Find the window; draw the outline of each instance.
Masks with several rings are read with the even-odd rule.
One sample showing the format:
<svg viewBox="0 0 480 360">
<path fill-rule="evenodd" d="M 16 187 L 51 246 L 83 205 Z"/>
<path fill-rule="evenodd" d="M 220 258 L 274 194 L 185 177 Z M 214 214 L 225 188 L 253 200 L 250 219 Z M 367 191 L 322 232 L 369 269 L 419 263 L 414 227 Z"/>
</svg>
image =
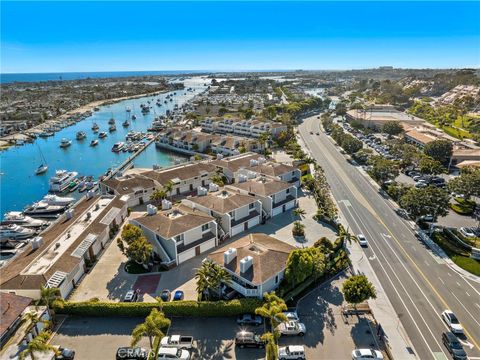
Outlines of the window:
<svg viewBox="0 0 480 360">
<path fill-rule="evenodd" d="M 202 232 L 208 231 L 209 229 L 209 224 L 206 224 L 202 225 Z"/>
<path fill-rule="evenodd" d="M 250 204 L 249 205 L 249 209 L 252 209 L 256 206 L 254 205 L 256 204 L 252 203 Z"/>
<path fill-rule="evenodd" d="M 233 212 L 229 212 L 230 217 L 233 219 L 234 219 L 234 212 L 232 211 Z"/>
<path fill-rule="evenodd" d="M 289 187 L 287 190 L 286 188 L 286 193 L 289 194 L 291 189 Z"/>
<path fill-rule="evenodd" d="M 180 235 L 175 236 L 175 238 L 174 238 L 177 244 L 179 244 L 183 243 L 184 239 L 184 234 L 180 234 Z"/>
<path fill-rule="evenodd" d="M 275 284 L 278 284 L 279 280 L 279 276 L 277 274 L 275 277 Z"/>
</svg>

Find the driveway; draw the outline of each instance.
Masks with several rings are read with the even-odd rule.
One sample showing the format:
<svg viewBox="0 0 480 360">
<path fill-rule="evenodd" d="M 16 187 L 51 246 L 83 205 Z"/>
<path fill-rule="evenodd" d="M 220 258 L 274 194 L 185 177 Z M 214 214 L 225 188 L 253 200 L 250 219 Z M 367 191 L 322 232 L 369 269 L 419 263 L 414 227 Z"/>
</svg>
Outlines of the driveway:
<svg viewBox="0 0 480 360">
<path fill-rule="evenodd" d="M 51 343 L 53 345 L 57 345 L 75 350 L 76 354 L 75 359 L 80 360 L 105 359 L 114 359 L 118 348 L 124 346 L 130 346 L 132 329 L 137 325 L 143 322 L 144 318 L 107 318 L 85 317 L 67 317 L 53 337 Z M 147 338 L 140 340 L 139 346 L 149 349 L 149 342 Z"/>
</svg>

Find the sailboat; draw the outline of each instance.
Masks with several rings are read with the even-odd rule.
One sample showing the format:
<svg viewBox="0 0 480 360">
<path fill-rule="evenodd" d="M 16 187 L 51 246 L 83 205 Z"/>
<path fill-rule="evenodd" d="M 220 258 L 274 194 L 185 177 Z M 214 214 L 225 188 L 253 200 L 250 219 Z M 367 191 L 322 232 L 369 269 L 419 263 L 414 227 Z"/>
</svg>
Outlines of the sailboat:
<svg viewBox="0 0 480 360">
<path fill-rule="evenodd" d="M 39 165 L 35 172 L 37 176 L 38 175 L 45 173 L 48 169 L 48 166 L 45 159 L 43 154 L 40 148 L 37 143 L 43 163 Z"/>
</svg>

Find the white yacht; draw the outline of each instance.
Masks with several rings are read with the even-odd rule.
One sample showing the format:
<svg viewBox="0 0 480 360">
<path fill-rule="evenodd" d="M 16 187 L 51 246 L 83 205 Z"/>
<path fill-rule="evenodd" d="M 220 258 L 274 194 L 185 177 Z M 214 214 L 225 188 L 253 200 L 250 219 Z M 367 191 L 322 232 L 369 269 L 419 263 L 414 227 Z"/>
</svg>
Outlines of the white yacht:
<svg viewBox="0 0 480 360">
<path fill-rule="evenodd" d="M 72 180 L 75 179 L 78 174 L 77 172 L 69 172 L 65 170 L 56 170 L 55 176 L 51 177 L 49 181 L 49 190 L 53 192 L 61 192 L 65 190 L 69 185 Z"/>
<path fill-rule="evenodd" d="M 15 224 L 11 224 L 7 225 L 1 225 L 0 228 L 0 238 L 3 239 L 8 238 L 21 240 L 22 239 L 26 239 L 35 235 L 35 231 Z"/>
<path fill-rule="evenodd" d="M 33 217 L 48 218 L 54 218 L 58 216 L 58 214 L 64 212 L 67 206 L 57 205 L 51 205 L 43 201 L 40 201 L 26 207 L 24 211 L 23 210 L 24 214 L 29 215 Z"/>
<path fill-rule="evenodd" d="M 48 194 L 43 198 L 42 202 L 43 201 L 50 205 L 54 205 L 67 206 L 71 204 L 71 203 L 75 201 L 75 199 L 71 197 L 63 197 L 52 194 Z"/>
<path fill-rule="evenodd" d="M 4 219 L 1 223 L 1 225 L 15 224 L 23 227 L 32 228 L 37 228 L 47 226 L 48 222 L 41 220 L 32 218 L 23 214 L 22 212 L 16 211 L 12 211 L 4 214 Z"/>
<path fill-rule="evenodd" d="M 35 174 L 38 175 L 45 173 L 48 169 L 48 166 L 46 164 L 42 164 L 36 169 Z"/>
<path fill-rule="evenodd" d="M 60 147 L 65 148 L 70 146 L 72 142 L 72 141 L 66 138 L 62 138 L 60 143 Z"/>
<path fill-rule="evenodd" d="M 112 151 L 115 152 L 120 152 L 124 146 L 124 142 L 117 142 L 117 144 L 116 142 L 112 148 Z"/>
</svg>

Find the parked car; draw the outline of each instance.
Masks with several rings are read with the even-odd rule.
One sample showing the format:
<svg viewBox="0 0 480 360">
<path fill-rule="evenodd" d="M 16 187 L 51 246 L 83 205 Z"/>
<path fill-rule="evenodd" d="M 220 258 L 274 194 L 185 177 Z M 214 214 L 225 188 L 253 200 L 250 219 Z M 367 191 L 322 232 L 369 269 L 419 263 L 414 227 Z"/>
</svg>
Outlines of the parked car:
<svg viewBox="0 0 480 360">
<path fill-rule="evenodd" d="M 170 335 L 171 336 L 166 336 L 161 339 L 160 346 L 163 347 L 174 347 L 182 349 L 191 349 L 193 346 L 193 338 L 192 336 Z"/>
<path fill-rule="evenodd" d="M 173 297 L 173 301 L 180 301 L 184 299 L 184 292 L 180 290 L 176 290 Z"/>
<path fill-rule="evenodd" d="M 139 291 L 138 289 L 136 290 L 129 290 L 126 294 L 123 301 L 126 302 L 136 302 L 138 299 L 139 295 Z"/>
<path fill-rule="evenodd" d="M 162 301 L 168 302 L 169 300 L 170 302 L 171 297 L 171 293 L 168 289 L 164 289 L 161 293 L 160 297 Z"/>
<path fill-rule="evenodd" d="M 148 352 L 146 349 L 139 347 L 120 347 L 117 351 L 116 356 L 116 360 L 147 360 L 148 358 Z"/>
<path fill-rule="evenodd" d="M 321 134 L 318 132 L 316 132 L 316 135 L 319 136 Z"/>
<path fill-rule="evenodd" d="M 452 356 L 454 360 L 467 360 L 467 355 L 462 345 L 457 338 L 452 332 L 443 332 L 442 335 L 442 341 L 445 346 L 449 352 Z"/>
<path fill-rule="evenodd" d="M 313 131 L 310 131 L 310 134 L 313 135 Z"/>
<path fill-rule="evenodd" d="M 466 237 L 476 237 L 476 234 L 474 229 L 466 227 L 461 227 L 459 230 L 461 234 L 465 236 Z"/>
<path fill-rule="evenodd" d="M 174 348 L 160 347 L 157 359 L 160 360 L 169 360 L 173 359 L 184 360 L 188 360 L 190 359 L 190 355 L 189 351 L 184 349 Z"/>
<path fill-rule="evenodd" d="M 406 219 L 410 219 L 409 218 L 408 212 L 405 209 L 399 208 L 398 207 L 395 211 L 397 214 L 398 215 Z"/>
<path fill-rule="evenodd" d="M 358 241 L 360 245 L 360 246 L 365 247 L 369 246 L 368 245 L 368 243 L 366 237 L 362 234 L 358 234 L 357 237 Z"/>
<path fill-rule="evenodd" d="M 429 222 L 433 222 L 434 220 L 433 215 L 424 215 L 419 218 L 420 221 Z"/>
<path fill-rule="evenodd" d="M 265 346 L 265 341 L 261 339 L 261 336 L 252 332 L 246 331 L 241 331 L 236 334 L 235 341 L 235 345 L 241 348 L 249 347 L 252 348 L 264 348 Z"/>
<path fill-rule="evenodd" d="M 373 349 L 357 349 L 352 351 L 352 360 L 382 360 L 384 359 L 383 355 L 380 351 Z"/>
<path fill-rule="evenodd" d="M 424 188 L 428 187 L 428 184 L 422 181 L 420 181 L 416 183 L 415 186 L 415 187 L 421 189 L 419 188 Z"/>
<path fill-rule="evenodd" d="M 262 324 L 263 322 L 263 320 L 261 316 L 257 315 L 247 314 L 243 314 L 237 318 L 237 324 L 240 325 L 252 325 L 257 326 Z"/>
<path fill-rule="evenodd" d="M 291 345 L 284 347 L 280 347 L 278 350 L 278 354 L 279 360 L 302 359 L 306 359 L 305 350 L 303 346 L 299 345 Z"/>
<path fill-rule="evenodd" d="M 58 355 L 55 356 L 55 360 L 74 360 L 75 356 L 75 351 L 71 349 L 60 347 L 58 347 Z"/>
<path fill-rule="evenodd" d="M 282 323 L 278 325 L 277 329 L 280 333 L 281 335 L 302 336 L 306 333 L 306 328 L 304 324 L 297 321 L 288 321 Z"/>
<path fill-rule="evenodd" d="M 453 333 L 459 334 L 463 334 L 463 328 L 456 316 L 451 310 L 446 310 L 441 313 L 442 318 L 447 325 Z"/>
<path fill-rule="evenodd" d="M 296 311 L 288 311 L 283 313 L 287 318 L 288 320 L 299 321 L 299 319 L 298 315 Z"/>
</svg>

